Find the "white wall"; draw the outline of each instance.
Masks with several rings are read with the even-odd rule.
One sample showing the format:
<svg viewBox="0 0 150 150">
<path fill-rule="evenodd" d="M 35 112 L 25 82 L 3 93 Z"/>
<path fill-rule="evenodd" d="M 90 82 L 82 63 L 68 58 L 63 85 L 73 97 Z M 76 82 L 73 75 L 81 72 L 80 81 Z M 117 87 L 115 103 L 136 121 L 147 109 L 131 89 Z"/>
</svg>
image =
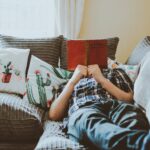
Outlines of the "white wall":
<svg viewBox="0 0 150 150">
<path fill-rule="evenodd" d="M 82 25 L 80 34 L 80 38 L 105 38 L 109 37 L 118 36 L 120 39 L 119 45 L 117 51 L 117 60 L 122 61 L 120 62 L 125 62 L 132 50 L 139 41 L 140 40 L 145 36 L 150 34 L 150 0 L 84 0 L 86 1 L 85 6 L 85 11 Z"/>
</svg>

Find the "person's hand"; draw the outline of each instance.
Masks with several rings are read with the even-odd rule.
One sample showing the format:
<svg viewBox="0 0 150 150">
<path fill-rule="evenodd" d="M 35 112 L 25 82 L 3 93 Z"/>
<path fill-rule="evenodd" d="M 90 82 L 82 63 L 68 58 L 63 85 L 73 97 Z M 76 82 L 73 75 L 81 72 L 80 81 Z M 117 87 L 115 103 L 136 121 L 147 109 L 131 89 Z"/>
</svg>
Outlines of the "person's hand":
<svg viewBox="0 0 150 150">
<path fill-rule="evenodd" d="M 69 81 L 70 82 L 74 85 L 76 85 L 82 77 L 86 77 L 87 75 L 87 66 L 79 65 L 78 65 L 75 70 L 73 75 Z"/>
<path fill-rule="evenodd" d="M 89 65 L 88 68 L 88 76 L 91 76 L 99 83 L 103 82 L 105 79 L 105 78 L 102 73 L 98 65 L 96 64 L 94 65 Z"/>
</svg>

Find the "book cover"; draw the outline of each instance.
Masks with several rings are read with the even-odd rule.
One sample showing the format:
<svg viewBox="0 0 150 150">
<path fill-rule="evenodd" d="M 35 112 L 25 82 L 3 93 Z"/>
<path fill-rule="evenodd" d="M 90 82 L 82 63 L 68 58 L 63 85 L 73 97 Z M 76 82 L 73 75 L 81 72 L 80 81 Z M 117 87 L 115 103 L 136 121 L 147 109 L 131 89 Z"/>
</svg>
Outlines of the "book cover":
<svg viewBox="0 0 150 150">
<path fill-rule="evenodd" d="M 88 65 L 97 64 L 99 65 L 101 69 L 107 67 L 107 40 L 68 40 L 67 43 L 67 65 L 68 63 L 67 69 L 70 70 L 74 70 L 78 64 L 83 65 Z"/>
</svg>

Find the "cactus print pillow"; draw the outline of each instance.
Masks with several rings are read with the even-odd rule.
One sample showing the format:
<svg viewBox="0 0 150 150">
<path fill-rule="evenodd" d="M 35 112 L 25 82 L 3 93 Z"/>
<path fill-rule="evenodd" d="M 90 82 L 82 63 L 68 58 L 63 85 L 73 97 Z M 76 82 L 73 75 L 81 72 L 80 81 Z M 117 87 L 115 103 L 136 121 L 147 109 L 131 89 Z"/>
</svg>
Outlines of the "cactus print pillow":
<svg viewBox="0 0 150 150">
<path fill-rule="evenodd" d="M 44 109 L 48 109 L 50 106 L 53 100 L 58 96 L 59 91 L 59 86 L 63 84 L 66 84 L 68 80 L 69 80 L 73 73 L 60 68 L 56 68 L 49 64 L 32 55 L 28 73 L 27 78 L 26 84 L 27 90 L 27 94 L 29 102 L 39 107 Z"/>
<path fill-rule="evenodd" d="M 25 91 L 26 91 L 25 80 L 25 73 L 27 64 L 28 56 L 30 51 L 29 49 L 25 49 L 7 48 L 0 48 L 0 92 L 4 92 L 14 94 L 24 95 Z"/>
<path fill-rule="evenodd" d="M 119 68 L 125 71 L 126 73 L 129 77 L 133 83 L 134 83 L 138 75 L 139 71 L 140 65 L 129 65 L 118 63 L 117 61 L 113 60 L 112 61 L 109 57 L 108 59 L 108 68 L 110 69 Z"/>
</svg>

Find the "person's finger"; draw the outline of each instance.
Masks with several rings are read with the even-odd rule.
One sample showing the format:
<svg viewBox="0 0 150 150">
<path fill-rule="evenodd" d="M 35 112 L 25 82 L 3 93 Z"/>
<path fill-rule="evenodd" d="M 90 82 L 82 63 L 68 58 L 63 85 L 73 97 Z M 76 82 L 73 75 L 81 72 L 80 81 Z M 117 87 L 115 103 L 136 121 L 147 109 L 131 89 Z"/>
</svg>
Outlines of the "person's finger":
<svg viewBox="0 0 150 150">
<path fill-rule="evenodd" d="M 83 73 L 84 78 L 87 77 L 87 71 L 86 69 Z"/>
<path fill-rule="evenodd" d="M 87 66 L 81 65 L 79 65 L 83 68 L 87 68 Z"/>
<path fill-rule="evenodd" d="M 88 73 L 89 75 L 91 71 L 88 67 Z"/>
<path fill-rule="evenodd" d="M 93 68 L 94 66 L 93 65 L 89 65 L 88 68 Z"/>
<path fill-rule="evenodd" d="M 94 72 L 94 68 L 88 68 L 88 72 L 94 73 L 92 72 Z"/>
<path fill-rule="evenodd" d="M 77 68 L 80 69 L 86 69 L 87 67 L 88 66 L 81 65 L 77 65 Z"/>
<path fill-rule="evenodd" d="M 82 69 L 81 74 L 82 72 L 82 75 L 86 77 L 87 75 L 87 69 L 83 68 L 85 69 Z"/>
<path fill-rule="evenodd" d="M 83 75 L 85 78 L 87 76 L 87 72 L 84 72 Z"/>
<path fill-rule="evenodd" d="M 89 67 L 85 66 L 83 67 L 87 69 Z"/>
<path fill-rule="evenodd" d="M 92 71 L 90 70 L 92 69 L 88 68 L 88 74 Z"/>
<path fill-rule="evenodd" d="M 90 68 L 91 65 L 86 66 L 89 68 Z"/>
<path fill-rule="evenodd" d="M 88 68 L 86 67 L 87 68 L 83 68 L 83 70 L 87 72 Z"/>
<path fill-rule="evenodd" d="M 88 72 L 88 76 L 91 77 L 92 75 L 92 71 L 90 69 Z"/>
<path fill-rule="evenodd" d="M 95 66 L 91 66 L 87 69 L 97 69 L 97 67 Z"/>
</svg>

